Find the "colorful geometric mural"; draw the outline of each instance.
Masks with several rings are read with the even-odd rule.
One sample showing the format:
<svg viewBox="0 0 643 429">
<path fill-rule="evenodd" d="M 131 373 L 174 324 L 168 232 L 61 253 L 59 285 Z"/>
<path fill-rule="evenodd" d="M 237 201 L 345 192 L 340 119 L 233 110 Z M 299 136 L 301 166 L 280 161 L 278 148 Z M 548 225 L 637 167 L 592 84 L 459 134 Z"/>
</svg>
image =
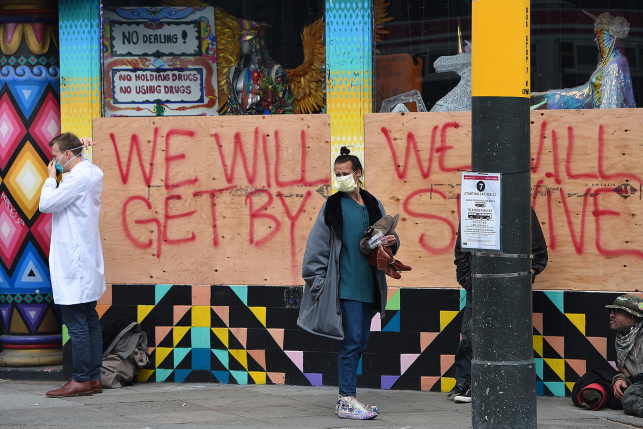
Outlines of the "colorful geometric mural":
<svg viewBox="0 0 643 429">
<path fill-rule="evenodd" d="M 174 382 L 214 382 L 240 384 L 279 384 L 337 386 L 337 353 L 340 342 L 308 333 L 296 326 L 302 289 L 297 287 L 141 285 L 111 285 L 96 307 L 104 322 L 120 317 L 139 322 L 147 334 L 150 348 L 150 366 L 139 374 L 139 381 Z M 455 383 L 454 355 L 459 342 L 464 303 L 464 291 L 451 289 L 391 289 L 385 319 L 372 318 L 370 342 L 358 368 L 358 386 L 368 388 L 450 391 Z M 536 365 L 538 395 L 569 396 L 574 383 L 588 368 L 608 368 L 614 361 L 614 335 L 608 326 L 608 314 L 603 305 L 611 303 L 618 294 L 606 293 L 534 291 L 534 357 Z M 70 359 L 71 348 L 68 342 L 65 348 L 66 360 Z"/>
<path fill-rule="evenodd" d="M 2 135 L 2 143 L 0 146 L 0 167 L 4 170 L 10 158 L 13 154 L 16 148 L 26 133 L 26 129 L 20 116 L 11 101 L 7 92 L 0 98 L 0 135 Z M 3 79 L 4 69 L 13 70 L 5 66 L 0 74 L 0 79 Z"/>
<path fill-rule="evenodd" d="M 51 160 L 51 150 L 48 145 L 49 140 L 60 132 L 60 82 L 57 41 L 52 41 L 52 29 L 50 25 L 36 24 L 3 24 L 6 40 L 0 41 L 0 159 L 0 315 L 5 334 L 0 339 L 5 349 L 56 347 L 61 342 L 61 320 L 53 301 L 48 266 L 48 256 L 51 231 L 51 215 L 43 215 L 38 210 L 40 190 L 47 176 L 46 164 Z"/>
<path fill-rule="evenodd" d="M 41 188 L 48 176 L 47 169 L 47 164 L 37 152 L 29 140 L 27 141 L 16 157 L 4 180 L 7 187 L 26 216 L 31 219 L 38 209 Z"/>
<path fill-rule="evenodd" d="M 612 303 L 620 293 L 547 291 L 534 294 L 534 332 L 534 359 L 536 364 L 537 384 L 538 394 L 561 396 L 570 394 L 575 381 L 588 370 L 595 368 L 604 368 L 615 367 L 616 354 L 614 344 L 616 332 L 609 329 L 609 314 L 605 306 Z"/>
<path fill-rule="evenodd" d="M 7 266 L 11 266 L 16 255 L 27 233 L 28 229 L 11 204 L 5 192 L 0 193 L 0 256 Z"/>
<path fill-rule="evenodd" d="M 51 148 L 47 145 L 53 138 L 61 133 L 61 124 L 60 105 L 54 94 L 49 93 L 46 98 L 30 127 L 29 131 L 32 136 L 43 152 L 47 154 L 51 154 Z"/>
</svg>

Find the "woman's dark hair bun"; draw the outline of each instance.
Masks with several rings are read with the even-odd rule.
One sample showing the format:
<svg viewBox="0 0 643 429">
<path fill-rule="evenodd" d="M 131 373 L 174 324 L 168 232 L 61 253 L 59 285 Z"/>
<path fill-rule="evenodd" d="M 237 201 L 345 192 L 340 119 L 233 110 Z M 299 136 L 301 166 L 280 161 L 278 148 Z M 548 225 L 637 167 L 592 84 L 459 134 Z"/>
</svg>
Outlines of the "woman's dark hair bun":
<svg viewBox="0 0 643 429">
<path fill-rule="evenodd" d="M 340 149 L 340 155 L 336 158 L 334 163 L 335 165 L 339 164 L 343 164 L 350 161 L 353 172 L 355 172 L 359 170 L 363 172 L 363 167 L 358 157 L 350 154 L 350 149 L 343 145 Z"/>
</svg>

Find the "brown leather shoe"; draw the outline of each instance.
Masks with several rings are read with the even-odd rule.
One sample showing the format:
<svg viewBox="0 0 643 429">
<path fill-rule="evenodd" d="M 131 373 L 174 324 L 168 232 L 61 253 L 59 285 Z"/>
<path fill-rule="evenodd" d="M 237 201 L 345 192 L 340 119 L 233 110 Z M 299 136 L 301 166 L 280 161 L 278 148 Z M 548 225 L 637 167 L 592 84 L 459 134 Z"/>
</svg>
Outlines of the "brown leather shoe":
<svg viewBox="0 0 643 429">
<path fill-rule="evenodd" d="M 389 263 L 392 265 L 394 270 L 399 272 L 400 271 L 410 271 L 413 269 L 409 266 L 404 264 L 398 260 L 394 258 L 393 254 L 392 253 L 392 249 L 388 246 L 383 246 L 383 249 L 386 254 L 390 257 Z"/>
<path fill-rule="evenodd" d="M 383 250 L 389 257 L 389 262 L 393 262 L 392 261 L 394 257 L 392 250 L 390 246 L 381 246 Z"/>
<path fill-rule="evenodd" d="M 395 279 L 400 279 L 401 277 L 401 276 L 398 272 L 393 269 L 391 265 L 389 265 L 385 272 L 386 275 Z"/>
<path fill-rule="evenodd" d="M 72 379 L 72 380 L 59 389 L 51 391 L 46 393 L 46 397 L 55 398 L 61 398 L 79 396 L 90 396 L 93 394 L 91 382 L 89 381 L 82 383 L 77 382 Z"/>
<path fill-rule="evenodd" d="M 376 266 L 378 270 L 386 270 L 388 266 L 388 262 L 386 259 L 378 257 L 377 260 L 377 264 Z"/>
<path fill-rule="evenodd" d="M 382 246 L 378 246 L 377 259 L 377 269 L 382 270 L 386 270 L 388 266 L 388 263 L 390 263 L 394 262 L 394 259 L 386 252 Z"/>
<path fill-rule="evenodd" d="M 377 248 L 371 251 L 368 262 L 371 266 L 376 266 L 377 264 Z"/>
<path fill-rule="evenodd" d="M 378 249 L 378 255 L 377 253 L 378 258 L 381 258 L 386 260 L 391 263 L 395 260 L 394 259 L 390 246 L 379 246 Z"/>
<path fill-rule="evenodd" d="M 94 394 L 98 394 L 103 392 L 103 389 L 102 382 L 99 378 L 98 380 L 91 380 L 91 385 L 93 393 Z"/>
<path fill-rule="evenodd" d="M 406 265 L 399 261 L 400 260 L 395 259 L 394 261 L 395 262 L 390 265 L 392 265 L 394 270 L 399 271 L 411 271 L 412 269 L 411 267 Z"/>
</svg>

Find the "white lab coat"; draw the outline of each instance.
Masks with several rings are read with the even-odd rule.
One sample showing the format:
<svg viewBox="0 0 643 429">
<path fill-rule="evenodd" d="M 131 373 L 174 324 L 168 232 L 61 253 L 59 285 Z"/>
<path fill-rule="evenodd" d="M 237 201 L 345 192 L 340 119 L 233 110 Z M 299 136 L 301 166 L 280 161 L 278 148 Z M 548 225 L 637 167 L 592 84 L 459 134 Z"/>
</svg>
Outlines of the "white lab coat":
<svg viewBox="0 0 643 429">
<path fill-rule="evenodd" d="M 103 171 L 88 161 L 84 160 L 74 166 L 57 188 L 56 180 L 49 178 L 45 181 L 41 192 L 39 208 L 42 213 L 52 213 L 52 232 L 49 259 L 49 265 L 54 301 L 58 305 L 70 305 L 96 301 L 100 298 L 105 290 L 105 285 L 103 255 L 99 231 L 99 218 L 101 203 Z"/>
</svg>

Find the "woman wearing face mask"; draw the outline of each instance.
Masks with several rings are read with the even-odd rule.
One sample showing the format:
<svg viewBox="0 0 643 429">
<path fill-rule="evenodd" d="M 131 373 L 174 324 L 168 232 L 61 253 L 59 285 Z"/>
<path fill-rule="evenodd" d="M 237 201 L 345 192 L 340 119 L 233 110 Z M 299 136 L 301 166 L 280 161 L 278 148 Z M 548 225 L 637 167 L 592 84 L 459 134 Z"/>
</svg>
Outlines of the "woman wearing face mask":
<svg viewBox="0 0 643 429">
<path fill-rule="evenodd" d="M 335 413 L 341 418 L 370 419 L 377 416 L 379 409 L 359 402 L 356 398 L 356 378 L 359 361 L 367 347 L 372 316 L 378 311 L 383 319 L 387 298 L 387 285 L 384 272 L 376 269 L 368 264 L 368 256 L 360 252 L 360 242 L 366 230 L 385 215 L 382 203 L 369 193 L 359 187 L 363 171 L 359 158 L 350 154 L 350 150 L 343 146 L 333 166 L 336 178 L 333 188 L 338 192 L 331 196 L 323 206 L 309 235 L 303 262 L 302 275 L 306 283 L 297 325 L 310 332 L 335 339 L 342 340 L 338 355 L 339 395 Z M 397 235 L 385 236 L 383 244 L 391 247 L 394 254 L 400 245 Z"/>
</svg>

